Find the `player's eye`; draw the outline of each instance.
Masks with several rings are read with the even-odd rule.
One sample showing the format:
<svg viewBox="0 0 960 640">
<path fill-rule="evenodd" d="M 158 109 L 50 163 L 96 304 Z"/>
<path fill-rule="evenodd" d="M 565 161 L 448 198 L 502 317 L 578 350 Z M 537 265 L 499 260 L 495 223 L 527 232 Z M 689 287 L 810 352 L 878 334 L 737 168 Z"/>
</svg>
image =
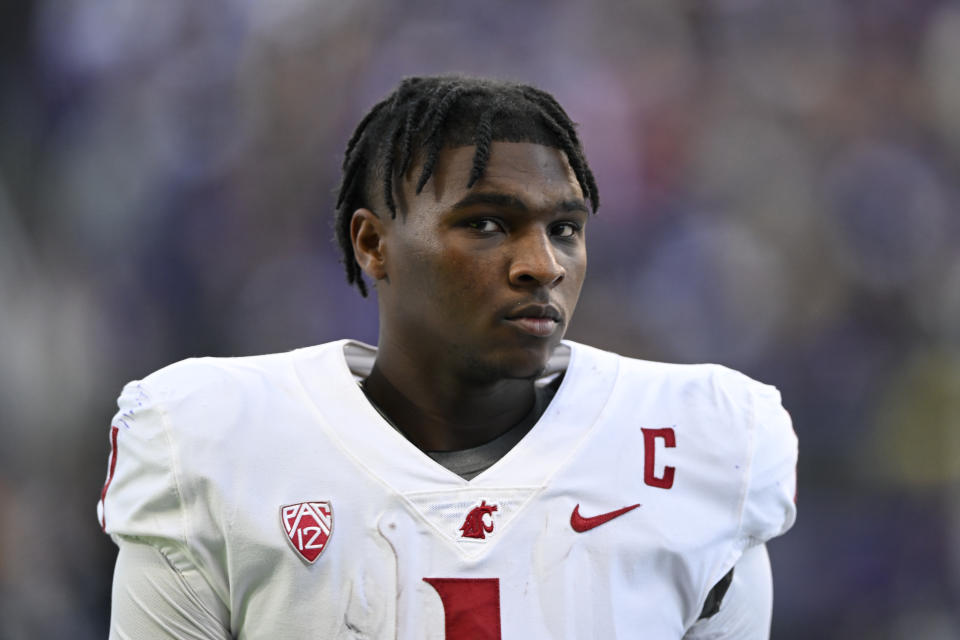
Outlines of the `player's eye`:
<svg viewBox="0 0 960 640">
<path fill-rule="evenodd" d="M 466 223 L 467 228 L 483 233 L 494 233 L 501 230 L 502 226 L 495 220 L 488 218 L 483 218 L 479 219 L 471 220 Z"/>
<path fill-rule="evenodd" d="M 564 238 L 572 238 L 580 231 L 581 227 L 580 225 L 572 222 L 562 222 L 553 225 L 552 230 L 554 236 Z"/>
</svg>

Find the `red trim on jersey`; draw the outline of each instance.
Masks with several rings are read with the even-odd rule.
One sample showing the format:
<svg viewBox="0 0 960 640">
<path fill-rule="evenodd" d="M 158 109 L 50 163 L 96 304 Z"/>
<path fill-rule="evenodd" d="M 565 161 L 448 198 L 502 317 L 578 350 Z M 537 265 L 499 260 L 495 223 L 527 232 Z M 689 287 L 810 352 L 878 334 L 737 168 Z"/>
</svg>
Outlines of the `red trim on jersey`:
<svg viewBox="0 0 960 640">
<path fill-rule="evenodd" d="M 107 478 L 101 492 L 100 498 L 101 506 L 101 528 L 105 532 L 105 497 L 114 475 L 117 457 L 117 440 L 119 428 L 116 426 L 111 426 L 111 449 L 109 470 Z"/>
</svg>

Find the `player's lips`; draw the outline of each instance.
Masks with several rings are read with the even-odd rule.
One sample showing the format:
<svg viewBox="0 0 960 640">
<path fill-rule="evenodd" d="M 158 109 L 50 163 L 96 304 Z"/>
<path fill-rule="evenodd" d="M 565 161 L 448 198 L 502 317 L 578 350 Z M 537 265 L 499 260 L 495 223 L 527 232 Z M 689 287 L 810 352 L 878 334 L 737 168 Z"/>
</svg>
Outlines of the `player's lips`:
<svg viewBox="0 0 960 640">
<path fill-rule="evenodd" d="M 562 317 L 558 309 L 550 305 L 535 305 L 526 305 L 519 309 L 512 311 L 506 316 L 506 320 L 524 332 L 537 337 L 548 337 L 557 331 L 560 326 Z"/>
</svg>

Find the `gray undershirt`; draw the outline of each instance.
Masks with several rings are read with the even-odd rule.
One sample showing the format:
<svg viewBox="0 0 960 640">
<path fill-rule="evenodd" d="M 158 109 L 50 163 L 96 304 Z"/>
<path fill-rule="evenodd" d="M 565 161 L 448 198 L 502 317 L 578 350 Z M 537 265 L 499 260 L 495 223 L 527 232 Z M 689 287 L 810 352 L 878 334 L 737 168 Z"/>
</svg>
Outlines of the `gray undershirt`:
<svg viewBox="0 0 960 640">
<path fill-rule="evenodd" d="M 424 451 L 428 456 L 443 467 L 467 480 L 472 479 L 493 465 L 511 450 L 530 430 L 536 423 L 555 394 L 562 375 L 546 385 L 535 387 L 535 404 L 526 418 L 510 429 L 487 443 L 471 448 L 452 451 Z"/>
</svg>

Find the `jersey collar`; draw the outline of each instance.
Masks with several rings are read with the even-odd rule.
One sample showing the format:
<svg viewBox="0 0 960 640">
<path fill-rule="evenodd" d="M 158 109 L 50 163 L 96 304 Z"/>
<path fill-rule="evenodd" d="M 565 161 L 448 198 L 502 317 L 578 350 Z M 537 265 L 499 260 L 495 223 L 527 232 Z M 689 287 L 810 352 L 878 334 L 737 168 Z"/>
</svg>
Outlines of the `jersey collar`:
<svg viewBox="0 0 960 640">
<path fill-rule="evenodd" d="M 396 431 L 369 402 L 356 382 L 368 375 L 376 355 L 375 347 L 355 341 L 343 340 L 294 352 L 295 368 L 312 405 L 320 429 L 369 473 L 401 493 L 439 490 L 458 487 L 541 487 L 579 447 L 601 415 L 618 376 L 619 364 L 616 355 L 565 340 L 548 366 L 548 376 L 566 368 L 566 374 L 556 394 L 540 418 L 521 441 L 497 462 L 468 482 L 436 462 Z"/>
</svg>

